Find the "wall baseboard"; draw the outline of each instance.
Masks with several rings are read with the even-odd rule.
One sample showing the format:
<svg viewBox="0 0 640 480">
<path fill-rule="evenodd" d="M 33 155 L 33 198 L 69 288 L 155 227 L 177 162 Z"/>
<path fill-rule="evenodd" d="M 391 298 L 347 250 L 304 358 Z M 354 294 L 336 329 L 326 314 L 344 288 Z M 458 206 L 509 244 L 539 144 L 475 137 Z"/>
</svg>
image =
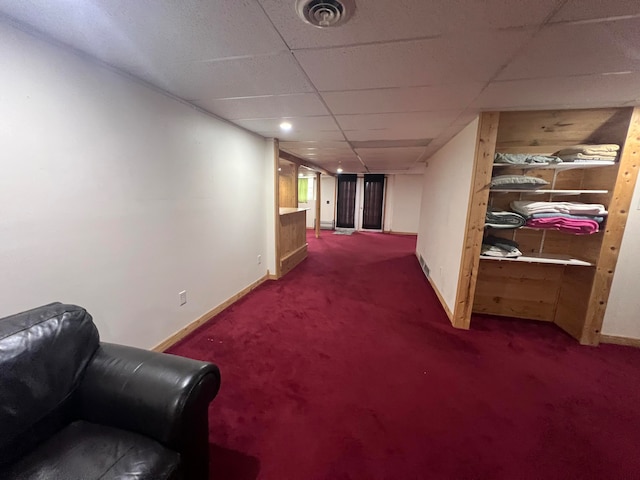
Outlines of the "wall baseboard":
<svg viewBox="0 0 640 480">
<path fill-rule="evenodd" d="M 427 273 L 429 271 L 428 267 L 426 273 L 423 268 L 423 272 L 425 276 L 435 293 L 441 305 L 448 317 L 453 324 L 453 315 L 451 311 L 448 307 L 442 295 L 439 291 L 435 284 Z M 422 266 L 420 253 L 415 252 L 417 258 L 421 266 Z"/>
<path fill-rule="evenodd" d="M 601 334 L 599 339 L 600 343 L 614 344 L 617 345 L 629 346 L 633 347 L 640 348 L 640 339 L 635 338 L 607 335 Z"/>
<path fill-rule="evenodd" d="M 184 327 L 151 349 L 152 351 L 163 352 L 183 338 L 214 317 L 234 303 L 246 295 L 266 281 L 274 277 L 271 275 L 267 274 L 242 290 Z"/>
<path fill-rule="evenodd" d="M 443 297 L 434 283 L 430 277 L 426 277 L 429 283 L 433 289 L 441 305 L 448 317 L 451 322 L 453 323 L 453 314 L 445 302 Z"/>
<path fill-rule="evenodd" d="M 417 232 L 403 232 L 388 230 L 383 231 L 383 233 L 387 234 L 396 235 L 415 236 L 417 235 Z"/>
</svg>

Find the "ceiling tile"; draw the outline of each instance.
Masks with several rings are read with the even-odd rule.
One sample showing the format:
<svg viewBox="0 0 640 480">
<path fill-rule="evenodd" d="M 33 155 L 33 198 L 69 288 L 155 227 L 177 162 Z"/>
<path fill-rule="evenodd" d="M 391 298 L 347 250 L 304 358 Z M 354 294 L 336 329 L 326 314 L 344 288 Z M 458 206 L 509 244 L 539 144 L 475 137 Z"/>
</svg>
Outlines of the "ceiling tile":
<svg viewBox="0 0 640 480">
<path fill-rule="evenodd" d="M 322 96 L 333 113 L 338 114 L 391 113 L 400 112 L 414 112 L 434 110 L 444 110 L 466 107 L 481 91 L 485 84 L 484 82 L 475 82 L 471 83 L 461 83 L 444 86 L 378 89 L 331 92 L 322 93 Z"/>
<path fill-rule="evenodd" d="M 640 14 L 640 8 L 637 0 L 617 0 L 595 1 L 586 2 L 583 0 L 568 0 L 562 8 L 552 18 L 551 22 L 564 21 L 569 21 L 595 19 L 629 15 L 636 15 Z"/>
<path fill-rule="evenodd" d="M 490 84 L 473 105 L 478 108 L 484 109 L 525 108 L 561 108 L 607 106 L 619 105 L 640 97 L 640 72 L 630 74 L 577 76 L 529 80 L 521 80 L 498 82 Z"/>
<path fill-rule="evenodd" d="M 436 39 L 320 50 L 297 50 L 294 54 L 319 91 L 336 91 L 390 87 L 445 85 L 467 81 L 485 81 L 491 79 L 500 68 L 532 34 L 532 30 L 488 32 L 467 32 L 463 35 Z"/>
<path fill-rule="evenodd" d="M 386 161 L 390 162 L 405 161 L 417 161 L 424 152 L 426 147 L 405 147 L 403 148 L 366 148 L 356 149 L 356 151 L 365 162 L 366 163 L 373 161 Z"/>
<path fill-rule="evenodd" d="M 269 130 L 260 130 L 258 131 L 252 130 L 261 135 L 268 137 L 273 137 L 281 139 L 279 140 L 296 141 L 326 140 L 333 141 L 338 141 L 345 138 L 344 137 L 341 132 L 337 131 L 303 130 L 295 130 L 285 133 L 279 131 Z"/>
<path fill-rule="evenodd" d="M 364 166 L 360 163 L 352 162 L 354 163 L 342 164 L 328 164 L 331 165 L 327 167 L 330 171 L 338 173 L 336 171 L 338 167 L 343 167 L 343 173 L 348 174 L 353 174 L 368 173 Z"/>
<path fill-rule="evenodd" d="M 408 170 L 415 166 L 417 162 L 413 160 L 400 159 L 391 161 L 385 160 L 377 160 L 365 161 L 365 163 L 371 173 L 385 171 L 389 171 Z"/>
<path fill-rule="evenodd" d="M 262 96 L 224 99 L 204 100 L 196 102 L 198 106 L 202 107 L 224 118 L 235 120 L 240 119 L 270 118 L 275 116 L 280 117 L 307 116 L 328 115 L 329 113 L 317 94 L 295 94 L 291 95 L 268 95 Z"/>
<path fill-rule="evenodd" d="M 200 101 L 222 98 L 269 95 L 301 93 L 313 92 L 313 88 L 309 83 L 289 53 L 275 55 L 211 62 L 193 63 L 182 65 L 166 65 L 160 78 L 155 83 L 173 94 L 196 103 Z"/>
<path fill-rule="evenodd" d="M 445 128 L 452 123 L 461 112 L 457 111 L 448 112 L 425 112 L 355 115 L 340 115 L 335 117 L 349 139 L 354 141 L 379 140 L 425 139 L 435 137 Z"/>
<path fill-rule="evenodd" d="M 303 22 L 296 14 L 293 0 L 286 2 L 279 0 L 259 0 L 267 13 L 289 46 L 294 49 L 304 48 L 349 45 L 360 43 L 379 43 L 391 40 L 425 37 L 434 37 L 446 32 L 468 31 L 472 29 L 488 29 L 540 24 L 563 0 L 522 0 L 518 2 L 506 2 L 502 0 L 451 0 L 444 2 L 429 2 L 422 0 L 404 0 L 400 2 L 385 0 L 367 0 L 358 2 L 355 14 L 345 25 L 336 28 L 322 29 L 311 26 Z"/>
<path fill-rule="evenodd" d="M 178 2 L 170 0 L 142 1 L 114 0 L 74 1 L 22 0 L 14 2 L 2 2 L 0 10 L 8 15 L 106 62 L 119 66 L 135 66 L 149 73 L 161 70 L 166 63 L 210 60 L 218 58 L 269 53 L 286 50 L 286 46 L 257 2 L 245 0 L 230 2 L 218 1 L 204 2 L 197 0 L 182 0 Z"/>
<path fill-rule="evenodd" d="M 332 117 L 328 116 L 316 116 L 314 117 L 287 117 L 286 120 L 292 124 L 292 128 L 291 133 L 307 130 L 330 131 L 340 131 Z M 234 123 L 253 131 L 277 131 L 285 138 L 285 132 L 280 132 L 279 124 L 283 121 L 282 116 L 278 118 L 246 119 L 235 120 Z"/>
<path fill-rule="evenodd" d="M 590 74 L 626 71 L 640 71 L 640 55 L 638 55 L 638 46 L 640 42 L 640 18 L 598 23 L 570 24 L 557 24 L 543 28 L 510 65 L 505 68 L 497 78 L 502 80 Z"/>
<path fill-rule="evenodd" d="M 282 149 L 295 148 L 307 148 L 330 149 L 350 149 L 348 143 L 343 139 L 340 141 L 314 141 L 294 142 L 283 140 L 280 141 L 280 146 Z"/>
</svg>

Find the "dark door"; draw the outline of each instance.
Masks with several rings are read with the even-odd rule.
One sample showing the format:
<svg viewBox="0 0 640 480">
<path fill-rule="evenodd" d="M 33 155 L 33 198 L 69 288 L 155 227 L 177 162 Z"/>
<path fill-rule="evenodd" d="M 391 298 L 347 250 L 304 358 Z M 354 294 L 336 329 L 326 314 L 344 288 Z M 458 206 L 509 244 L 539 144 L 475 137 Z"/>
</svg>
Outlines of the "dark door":
<svg viewBox="0 0 640 480">
<path fill-rule="evenodd" d="M 337 212 L 336 226 L 342 228 L 355 228 L 355 224 L 354 220 L 355 214 L 356 189 L 357 179 L 357 175 L 353 174 L 339 174 L 338 179 Z"/>
<path fill-rule="evenodd" d="M 382 230 L 383 200 L 385 176 L 380 174 L 364 174 L 364 200 L 363 211 L 362 228 L 367 229 Z"/>
</svg>

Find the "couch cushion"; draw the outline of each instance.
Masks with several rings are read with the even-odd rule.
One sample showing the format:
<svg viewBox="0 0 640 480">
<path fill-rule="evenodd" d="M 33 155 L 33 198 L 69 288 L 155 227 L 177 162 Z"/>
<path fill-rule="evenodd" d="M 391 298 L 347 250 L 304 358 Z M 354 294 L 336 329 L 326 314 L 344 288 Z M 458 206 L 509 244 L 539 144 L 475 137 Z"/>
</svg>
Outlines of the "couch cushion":
<svg viewBox="0 0 640 480">
<path fill-rule="evenodd" d="M 0 470 L 1 478 L 27 480 L 108 480 L 112 479 L 143 480 L 162 480 L 179 478 L 178 468 L 180 460 L 179 454 L 167 449 L 158 443 L 148 438 L 131 432 L 82 421 L 78 421 L 69 425 L 10 467 L 4 473 Z"/>
<path fill-rule="evenodd" d="M 68 422 L 69 402 L 89 361 L 98 347 L 99 335 L 90 315 L 81 307 L 56 303 L 4 318 L 0 320 L 0 420 L 0 465 L 11 462 L 57 431 Z"/>
</svg>

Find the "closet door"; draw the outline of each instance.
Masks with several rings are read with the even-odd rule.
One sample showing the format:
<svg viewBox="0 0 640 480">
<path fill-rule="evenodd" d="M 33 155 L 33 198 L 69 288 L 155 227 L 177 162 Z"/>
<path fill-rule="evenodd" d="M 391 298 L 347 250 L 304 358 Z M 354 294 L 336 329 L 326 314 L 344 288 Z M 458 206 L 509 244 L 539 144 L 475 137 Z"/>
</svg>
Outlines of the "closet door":
<svg viewBox="0 0 640 480">
<path fill-rule="evenodd" d="M 384 194 L 385 176 L 377 174 L 364 174 L 364 196 L 362 226 L 363 229 L 382 230 L 383 204 Z"/>
<path fill-rule="evenodd" d="M 357 174 L 340 174 L 338 177 L 337 211 L 336 226 L 339 228 L 355 228 L 355 214 L 356 194 Z"/>
</svg>

